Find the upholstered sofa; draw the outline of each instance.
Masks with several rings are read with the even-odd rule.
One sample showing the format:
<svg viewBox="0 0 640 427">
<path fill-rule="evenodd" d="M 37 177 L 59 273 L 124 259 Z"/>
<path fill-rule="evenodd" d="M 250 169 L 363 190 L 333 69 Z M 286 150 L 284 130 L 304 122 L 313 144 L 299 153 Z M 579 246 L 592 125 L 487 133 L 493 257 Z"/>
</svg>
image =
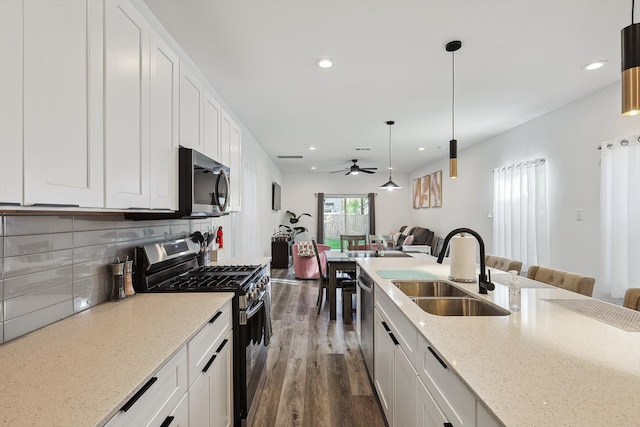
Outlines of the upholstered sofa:
<svg viewBox="0 0 640 427">
<path fill-rule="evenodd" d="M 595 283 L 595 279 L 590 277 L 564 271 L 547 268 L 534 265 L 529 267 L 527 274 L 527 278 L 531 279 L 588 296 L 592 296 L 593 290 Z"/>
<path fill-rule="evenodd" d="M 308 256 L 307 244 L 312 247 L 312 243 L 310 242 L 297 242 L 292 245 L 292 254 L 295 277 L 299 279 L 318 279 L 318 268 L 316 259 L 312 252 Z M 324 252 L 330 249 L 330 245 L 321 244 L 317 244 L 321 263 L 323 268 L 323 272 L 326 272 L 326 256 Z M 301 244 L 299 249 L 298 243 Z"/>
<path fill-rule="evenodd" d="M 626 290 L 623 303 L 623 306 L 640 312 L 640 288 L 630 288 Z"/>
<path fill-rule="evenodd" d="M 402 226 L 394 238 L 395 242 L 395 247 L 398 249 L 408 245 L 416 245 L 431 246 L 434 242 L 434 232 L 426 228 L 415 226 L 410 227 Z"/>
</svg>

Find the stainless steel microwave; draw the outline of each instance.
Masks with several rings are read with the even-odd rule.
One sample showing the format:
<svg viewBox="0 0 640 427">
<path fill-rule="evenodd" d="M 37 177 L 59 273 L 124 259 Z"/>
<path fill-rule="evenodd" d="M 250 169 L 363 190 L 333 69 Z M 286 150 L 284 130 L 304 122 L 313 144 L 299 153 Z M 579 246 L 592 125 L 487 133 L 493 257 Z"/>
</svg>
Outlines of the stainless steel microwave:
<svg viewBox="0 0 640 427">
<path fill-rule="evenodd" d="M 228 167 L 214 160 L 195 150 L 180 146 L 178 164 L 178 211 L 154 211 L 125 213 L 125 218 L 136 220 L 156 220 L 182 218 L 192 218 L 222 216 L 230 213 L 229 198 L 229 188 L 230 171 Z"/>
<path fill-rule="evenodd" d="M 229 199 L 229 187 L 230 172 L 228 167 L 214 160 L 195 150 L 179 146 L 179 210 L 183 217 L 201 217 L 226 215 L 230 212 Z"/>
</svg>

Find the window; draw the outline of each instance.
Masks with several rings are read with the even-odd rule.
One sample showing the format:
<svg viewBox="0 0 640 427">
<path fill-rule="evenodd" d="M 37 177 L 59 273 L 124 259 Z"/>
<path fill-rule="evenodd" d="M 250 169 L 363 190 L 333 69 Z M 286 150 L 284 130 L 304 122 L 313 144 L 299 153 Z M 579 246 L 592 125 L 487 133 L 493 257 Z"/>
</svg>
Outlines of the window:
<svg viewBox="0 0 640 427">
<path fill-rule="evenodd" d="M 367 195 L 324 195 L 322 202 L 323 206 L 323 212 L 322 225 L 323 233 L 322 235 L 324 243 L 328 245 L 333 249 L 340 249 L 340 234 L 370 234 L 370 197 Z"/>
</svg>

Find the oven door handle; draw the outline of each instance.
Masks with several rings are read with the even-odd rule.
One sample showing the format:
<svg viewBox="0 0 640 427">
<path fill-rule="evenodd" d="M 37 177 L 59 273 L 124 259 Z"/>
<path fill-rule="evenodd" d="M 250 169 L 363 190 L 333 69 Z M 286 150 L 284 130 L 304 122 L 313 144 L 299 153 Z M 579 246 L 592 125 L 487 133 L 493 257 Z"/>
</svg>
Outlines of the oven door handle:
<svg viewBox="0 0 640 427">
<path fill-rule="evenodd" d="M 263 300 L 259 300 L 257 304 L 249 311 L 246 312 L 246 316 L 248 320 L 250 318 L 252 317 L 259 312 L 260 309 L 264 306 L 264 302 Z"/>
</svg>

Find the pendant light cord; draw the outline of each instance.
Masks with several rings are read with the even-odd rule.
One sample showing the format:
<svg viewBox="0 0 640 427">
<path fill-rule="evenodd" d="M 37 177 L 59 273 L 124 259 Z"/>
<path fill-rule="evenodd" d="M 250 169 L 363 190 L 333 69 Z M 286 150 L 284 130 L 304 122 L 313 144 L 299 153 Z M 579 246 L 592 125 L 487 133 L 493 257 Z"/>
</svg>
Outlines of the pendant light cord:
<svg viewBox="0 0 640 427">
<path fill-rule="evenodd" d="M 452 52 L 452 140 L 455 139 L 455 133 L 454 135 L 455 127 L 455 52 L 456 51 Z"/>
<path fill-rule="evenodd" d="M 392 125 L 389 125 L 390 134 L 389 141 L 389 173 L 391 177 L 392 164 L 391 157 L 391 143 L 392 139 L 391 134 L 391 129 Z"/>
</svg>

